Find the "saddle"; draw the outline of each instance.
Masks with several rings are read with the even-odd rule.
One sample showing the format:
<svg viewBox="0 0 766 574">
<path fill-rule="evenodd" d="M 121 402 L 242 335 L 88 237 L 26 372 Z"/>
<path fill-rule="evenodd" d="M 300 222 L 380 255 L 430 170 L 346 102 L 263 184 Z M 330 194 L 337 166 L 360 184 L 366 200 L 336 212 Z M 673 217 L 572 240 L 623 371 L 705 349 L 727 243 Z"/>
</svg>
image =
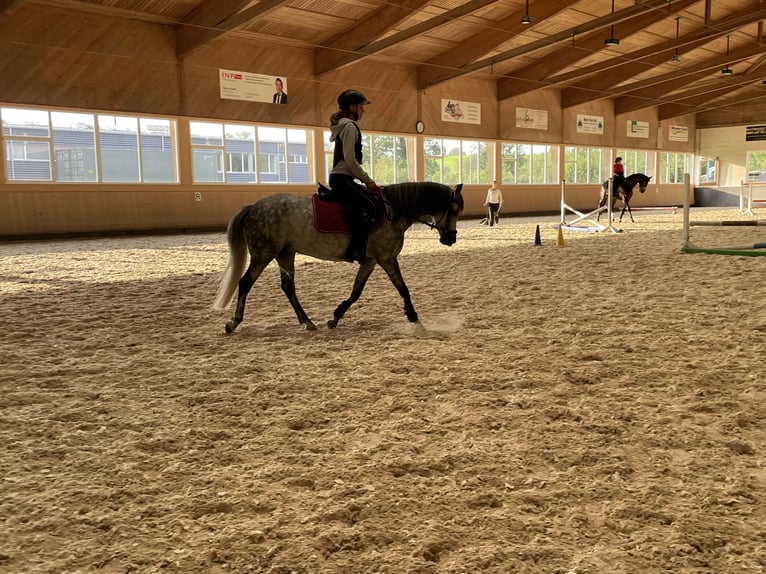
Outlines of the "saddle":
<svg viewBox="0 0 766 574">
<path fill-rule="evenodd" d="M 338 233 L 351 234 L 351 230 L 344 215 L 345 208 L 337 194 L 330 188 L 319 183 L 317 191 L 312 197 L 315 229 L 322 233 Z M 384 223 L 384 211 L 381 197 L 376 194 L 372 194 L 376 204 L 376 218 L 371 228 L 370 233 L 377 231 Z"/>
</svg>

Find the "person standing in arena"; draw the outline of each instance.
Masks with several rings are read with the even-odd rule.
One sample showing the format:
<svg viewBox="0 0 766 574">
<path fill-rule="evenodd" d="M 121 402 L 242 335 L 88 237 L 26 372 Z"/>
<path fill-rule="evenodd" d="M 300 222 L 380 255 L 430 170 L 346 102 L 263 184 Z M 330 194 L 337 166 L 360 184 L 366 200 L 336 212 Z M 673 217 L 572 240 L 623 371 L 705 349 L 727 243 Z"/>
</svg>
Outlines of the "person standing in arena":
<svg viewBox="0 0 766 574">
<path fill-rule="evenodd" d="M 493 226 L 499 223 L 499 211 L 503 202 L 502 191 L 497 186 L 497 181 L 493 180 L 487 194 L 484 204 L 484 206 L 489 208 L 488 221 L 489 226 Z"/>
</svg>

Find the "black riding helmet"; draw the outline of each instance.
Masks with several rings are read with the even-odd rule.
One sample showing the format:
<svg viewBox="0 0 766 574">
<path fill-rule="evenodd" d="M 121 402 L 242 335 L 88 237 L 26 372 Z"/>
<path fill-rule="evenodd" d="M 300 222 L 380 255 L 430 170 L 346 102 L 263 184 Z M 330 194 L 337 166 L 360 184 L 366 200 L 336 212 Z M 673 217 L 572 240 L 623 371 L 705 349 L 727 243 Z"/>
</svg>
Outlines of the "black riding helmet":
<svg viewBox="0 0 766 574">
<path fill-rule="evenodd" d="M 337 101 L 339 109 L 344 111 L 348 111 L 351 105 L 366 104 L 370 104 L 366 97 L 360 91 L 351 89 L 343 92 L 338 96 Z"/>
</svg>

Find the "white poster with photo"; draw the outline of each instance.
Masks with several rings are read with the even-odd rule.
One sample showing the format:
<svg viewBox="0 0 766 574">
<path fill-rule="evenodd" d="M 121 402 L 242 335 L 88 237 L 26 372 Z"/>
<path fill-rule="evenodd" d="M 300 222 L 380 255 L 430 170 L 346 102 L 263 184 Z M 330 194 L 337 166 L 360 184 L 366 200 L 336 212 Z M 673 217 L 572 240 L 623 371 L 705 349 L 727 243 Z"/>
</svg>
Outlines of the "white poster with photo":
<svg viewBox="0 0 766 574">
<path fill-rule="evenodd" d="M 219 69 L 220 98 L 224 99 L 243 100 L 248 101 L 281 104 L 287 104 L 287 78 L 231 70 Z"/>
<path fill-rule="evenodd" d="M 516 127 L 521 128 L 543 130 L 548 130 L 548 112 L 545 110 L 541 110 L 516 107 Z"/>
<path fill-rule="evenodd" d="M 649 139 L 649 122 L 632 120 L 627 120 L 627 137 L 640 138 Z"/>
<path fill-rule="evenodd" d="M 441 105 L 442 111 L 441 120 L 447 122 L 452 122 L 474 124 L 481 124 L 481 104 L 473 102 L 460 101 L 449 99 L 441 99 Z"/>
<path fill-rule="evenodd" d="M 594 116 L 582 114 L 577 114 L 577 133 L 598 134 L 604 134 L 604 121 L 603 116 Z"/>
<path fill-rule="evenodd" d="M 668 137 L 669 141 L 673 141 L 688 142 L 688 127 L 675 125 L 670 125 L 668 129 Z"/>
</svg>

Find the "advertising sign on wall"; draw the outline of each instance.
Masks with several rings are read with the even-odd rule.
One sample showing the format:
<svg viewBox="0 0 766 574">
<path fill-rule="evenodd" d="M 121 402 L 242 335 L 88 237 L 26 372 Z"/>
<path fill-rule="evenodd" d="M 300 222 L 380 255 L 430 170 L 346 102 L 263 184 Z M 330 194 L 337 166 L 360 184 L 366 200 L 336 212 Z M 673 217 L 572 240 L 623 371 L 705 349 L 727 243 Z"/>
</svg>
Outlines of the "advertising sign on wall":
<svg viewBox="0 0 766 574">
<path fill-rule="evenodd" d="M 219 69 L 220 98 L 225 99 L 243 100 L 257 102 L 287 104 L 287 78 L 231 70 Z"/>
<path fill-rule="evenodd" d="M 766 140 L 766 125 L 762 125 L 758 126 L 746 126 L 746 141 L 761 141 Z"/>
<path fill-rule="evenodd" d="M 441 106 L 442 110 L 441 121 L 462 123 L 477 124 L 481 124 L 481 104 L 473 102 L 460 101 L 449 99 L 441 99 Z"/>
<path fill-rule="evenodd" d="M 598 134 L 604 134 L 604 123 L 603 116 L 594 116 L 582 114 L 577 114 L 577 133 Z"/>
<path fill-rule="evenodd" d="M 668 137 L 669 141 L 677 141 L 688 142 L 688 132 L 689 128 L 685 126 L 670 125 L 668 129 Z"/>
<path fill-rule="evenodd" d="M 627 137 L 642 138 L 649 139 L 649 123 L 644 121 L 628 120 L 627 123 Z"/>
<path fill-rule="evenodd" d="M 516 107 L 516 127 L 521 128 L 543 130 L 548 130 L 548 112 L 544 110 Z"/>
</svg>

